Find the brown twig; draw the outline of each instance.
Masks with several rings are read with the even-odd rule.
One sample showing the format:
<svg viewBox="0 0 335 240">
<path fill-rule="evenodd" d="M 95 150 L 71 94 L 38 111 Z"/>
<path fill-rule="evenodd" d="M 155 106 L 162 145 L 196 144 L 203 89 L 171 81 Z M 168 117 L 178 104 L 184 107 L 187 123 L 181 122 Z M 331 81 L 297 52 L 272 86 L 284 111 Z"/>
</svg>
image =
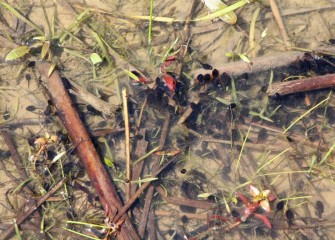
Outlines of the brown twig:
<svg viewBox="0 0 335 240">
<path fill-rule="evenodd" d="M 281 95 L 285 95 L 299 92 L 315 90 L 332 87 L 335 86 L 335 74 L 329 74 L 327 75 L 319 76 L 302 79 L 283 82 L 274 83 L 269 86 L 266 92 L 268 96 L 273 96 L 277 94 Z"/>
<path fill-rule="evenodd" d="M 142 138 L 139 142 L 138 140 L 135 151 L 135 156 L 138 157 L 143 156 L 146 152 L 148 144 L 147 140 L 146 142 L 144 135 L 145 137 L 146 130 L 144 129 L 140 129 L 138 133 L 143 136 L 143 140 Z M 144 163 L 144 161 L 141 161 L 136 164 L 135 165 L 132 170 L 132 179 L 135 181 L 139 179 L 141 175 L 142 170 Z M 135 193 L 137 186 L 138 185 L 133 183 L 131 189 L 131 195 Z"/>
<path fill-rule="evenodd" d="M 0 238 L 0 240 L 4 240 L 8 238 L 13 232 L 15 228 L 15 225 L 16 224 L 18 225 L 20 224 L 35 211 L 36 211 L 39 206 L 40 206 L 51 196 L 65 183 L 67 179 L 65 178 L 62 179 L 50 189 L 50 191 L 37 200 L 36 204 L 33 206 L 29 208 L 29 209 L 16 219 L 14 224 L 8 229 L 4 232 L 2 234 Z"/>
<path fill-rule="evenodd" d="M 118 221 L 125 212 L 128 211 L 129 208 L 143 192 L 151 183 L 152 182 L 145 182 L 131 197 L 129 201 L 120 209 L 118 213 L 113 220 L 116 221 Z M 169 161 L 163 166 L 156 170 L 155 173 L 150 176 L 151 177 L 155 177 L 161 173 L 164 169 L 177 159 L 177 156 L 176 156 Z"/>
<path fill-rule="evenodd" d="M 277 4 L 275 0 L 269 0 L 270 6 L 274 17 L 279 29 L 283 39 L 283 41 L 285 45 L 287 50 L 288 50 L 292 47 L 291 46 L 290 40 L 288 35 L 284 24 L 282 18 Z"/>
<path fill-rule="evenodd" d="M 147 225 L 150 208 L 152 200 L 152 198 L 154 190 L 155 187 L 152 184 L 147 191 L 146 196 L 144 203 L 144 208 L 143 206 L 141 218 L 138 229 L 138 232 L 141 238 L 143 239 L 145 231 L 145 229 Z"/>
<path fill-rule="evenodd" d="M 14 119 L 6 122 L 0 123 L 0 129 L 5 129 L 19 127 L 27 125 L 43 125 L 48 124 L 51 122 L 46 118 L 25 118 L 21 119 Z"/>
<path fill-rule="evenodd" d="M 22 161 L 16 148 L 14 145 L 13 140 L 9 133 L 7 131 L 3 130 L 1 132 L 4 139 L 6 143 L 11 154 L 11 156 L 17 169 L 20 176 L 21 180 L 24 180 L 28 178 L 28 176 L 22 163 Z"/>
<path fill-rule="evenodd" d="M 148 231 L 149 239 L 152 240 L 156 240 L 156 233 L 157 233 L 155 225 L 156 221 L 155 220 L 155 214 L 153 208 L 149 214 L 148 221 Z"/>
<path fill-rule="evenodd" d="M 14 142 L 11 135 L 5 130 L 1 130 L 1 132 L 6 143 L 11 154 L 11 156 L 18 171 L 20 177 L 22 181 L 27 180 L 28 176 L 26 172 L 21 158 L 17 149 L 14 144 Z M 36 225 L 39 225 L 42 219 L 42 218 L 41 214 L 37 211 L 34 213 L 34 217 L 36 217 Z M 34 192 L 30 189 L 28 185 L 24 185 L 23 188 L 28 194 L 33 195 L 34 195 Z M 41 237 L 45 237 L 44 233 L 40 233 Z M 19 183 L 21 182 L 17 181 L 19 185 Z M 6 169 L 3 170 L 6 172 Z"/>
<path fill-rule="evenodd" d="M 235 141 L 234 144 L 235 145 L 241 146 L 243 145 L 247 148 L 258 150 L 262 150 L 266 149 L 269 151 L 271 151 L 275 152 L 282 151 L 276 146 L 274 146 L 266 144 L 257 144 L 245 142 L 245 143 L 239 141 Z M 191 129 L 184 127 L 186 126 L 181 125 L 187 132 L 197 137 L 202 141 L 209 142 L 220 143 L 230 145 L 233 143 L 230 140 L 218 139 L 210 137 L 204 136 Z M 285 141 L 283 144 L 283 148 L 285 145 Z M 287 148 L 288 147 L 291 145 L 287 144 Z"/>
<path fill-rule="evenodd" d="M 176 197 L 168 197 L 165 192 L 165 191 L 161 186 L 157 186 L 156 189 L 156 190 L 164 200 L 168 203 L 178 205 L 188 206 L 202 209 L 206 210 L 210 210 L 214 208 L 215 208 L 216 204 L 214 203 L 207 202 L 203 201 L 188 199 Z"/>
<path fill-rule="evenodd" d="M 58 112 L 59 117 L 68 133 L 69 137 L 76 148 L 77 154 L 86 170 L 91 181 L 108 216 L 112 219 L 122 206 L 121 201 L 113 184 L 101 161 L 99 156 L 90 138 L 88 133 L 81 120 L 67 92 L 57 71 L 56 70 L 49 76 L 50 63 L 38 62 L 36 66 L 40 73 L 42 82 Z M 120 232 L 117 236 L 118 239 L 139 239 L 139 238 L 128 216 L 124 214 L 125 220 L 121 227 Z"/>
<path fill-rule="evenodd" d="M 162 210 L 156 210 L 155 213 L 158 216 L 162 216 L 169 217 L 173 216 L 175 218 L 183 218 L 181 217 L 185 216 L 190 219 L 205 220 L 209 219 L 208 218 L 208 214 L 206 213 L 207 214 L 194 213 L 196 214 L 190 213 L 186 213 L 173 210 L 166 211 Z"/>
<path fill-rule="evenodd" d="M 144 208 L 142 212 L 141 220 L 141 224 L 139 228 L 142 232 L 144 235 L 145 227 L 147 224 L 149 213 L 151 203 L 154 191 L 154 188 L 155 187 L 151 186 L 146 194 L 146 200 Z M 170 119 L 170 114 L 168 110 L 166 110 L 165 116 L 165 120 L 162 127 L 162 130 L 159 143 L 160 151 L 164 147 L 169 129 Z M 154 161 L 152 169 L 156 170 L 159 166 L 160 157 L 156 156 L 155 158 L 154 156 Z"/>
</svg>

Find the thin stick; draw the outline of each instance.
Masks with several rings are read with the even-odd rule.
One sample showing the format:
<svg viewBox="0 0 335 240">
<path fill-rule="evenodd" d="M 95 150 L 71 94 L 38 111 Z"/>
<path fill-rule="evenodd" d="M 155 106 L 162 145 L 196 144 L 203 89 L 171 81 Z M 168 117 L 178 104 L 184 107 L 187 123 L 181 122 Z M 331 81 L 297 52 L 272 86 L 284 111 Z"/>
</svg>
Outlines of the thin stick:
<svg viewBox="0 0 335 240">
<path fill-rule="evenodd" d="M 147 98 L 146 96 L 142 105 L 140 113 L 137 124 L 137 128 L 140 128 L 141 123 L 144 111 L 147 104 Z"/>
<path fill-rule="evenodd" d="M 2 130 L 1 132 L 4 139 L 7 145 L 13 159 L 16 167 L 20 176 L 21 180 L 24 180 L 28 178 L 28 176 L 26 172 L 23 164 L 19 154 L 15 146 L 12 138 L 8 131 Z"/>
<path fill-rule="evenodd" d="M 187 132 L 197 137 L 202 141 L 207 142 L 220 143 L 224 144 L 231 145 L 232 142 L 230 140 L 218 139 L 210 137 L 207 137 L 202 135 L 197 132 L 182 125 L 181 125 Z M 263 151 L 265 148 L 267 151 L 271 151 L 276 152 L 280 151 L 277 146 L 275 146 L 264 144 L 256 144 L 247 142 L 245 143 L 244 143 L 244 147 L 248 148 Z M 239 141 L 240 142 L 235 141 L 234 144 L 242 147 L 243 143 Z M 285 146 L 286 142 L 282 144 Z"/>
<path fill-rule="evenodd" d="M 154 185 L 151 185 L 147 191 L 146 196 L 144 203 L 144 208 L 143 206 L 142 212 L 141 219 L 139 223 L 138 232 L 138 233 L 142 240 L 143 239 L 146 227 L 148 220 L 149 213 L 152 200 L 153 193 L 155 188 Z"/>
<path fill-rule="evenodd" d="M 154 191 L 154 187 L 150 185 L 150 187 L 146 194 L 145 205 L 142 211 L 141 219 L 141 223 L 139 227 L 139 234 L 143 237 L 145 230 L 145 226 L 147 225 L 150 207 L 151 204 Z M 170 120 L 170 114 L 168 110 L 166 110 L 165 119 L 164 124 L 163 122 L 162 130 L 159 143 L 159 148 L 160 150 L 164 147 L 168 132 L 169 128 Z M 159 162 L 160 158 L 158 156 L 154 158 L 154 162 L 152 168 L 152 169 L 156 170 L 159 166 L 160 160 Z"/>
<path fill-rule="evenodd" d="M 283 41 L 285 45 L 287 50 L 288 50 L 292 47 L 291 46 L 290 40 L 288 35 L 284 24 L 282 18 L 277 4 L 275 0 L 269 0 L 270 6 L 274 17 L 279 29 L 283 39 Z"/>
<path fill-rule="evenodd" d="M 14 224 L 8 229 L 4 232 L 2 234 L 0 238 L 0 240 L 4 240 L 8 238 L 11 235 L 15 228 L 15 225 L 16 224 L 19 225 L 28 217 L 35 211 L 36 211 L 39 206 L 40 206 L 51 196 L 66 182 L 67 178 L 63 178 L 55 185 L 51 188 L 49 192 L 44 195 L 40 198 L 38 200 L 35 205 L 31 206 L 29 209 L 16 219 Z"/>
<path fill-rule="evenodd" d="M 47 118 L 43 118 L 43 117 L 41 118 L 28 118 L 16 119 L 12 119 L 8 121 L 0 123 L 0 129 L 14 128 L 23 126 L 28 125 L 45 125 L 50 123 L 50 122 Z"/>
<path fill-rule="evenodd" d="M 124 113 L 125 131 L 125 145 L 126 165 L 126 183 L 127 181 L 126 188 L 126 201 L 128 201 L 130 197 L 131 189 L 131 166 L 130 147 L 130 138 L 129 119 L 128 111 L 127 96 L 127 91 L 124 87 L 122 90 L 123 109 Z"/>
<path fill-rule="evenodd" d="M 206 210 L 210 210 L 214 208 L 216 204 L 210 202 L 197 200 L 189 199 L 177 197 L 168 197 L 165 192 L 165 191 L 161 186 L 157 186 L 156 189 L 156 190 L 165 201 L 170 204 L 180 205 L 194 207 L 194 208 L 198 208 Z"/>
<path fill-rule="evenodd" d="M 137 143 L 135 151 L 135 155 L 136 157 L 141 156 L 145 154 L 148 146 L 148 142 L 146 141 L 144 137 L 140 140 Z M 140 178 L 142 170 L 144 163 L 144 161 L 141 161 L 134 165 L 134 166 L 132 170 L 132 178 L 133 180 L 137 180 Z M 135 192 L 137 188 L 137 184 L 132 183 L 131 190 L 131 195 Z M 143 136 L 145 136 L 146 132 L 146 130 L 144 129 L 140 129 L 140 130 L 138 133 Z"/>
<path fill-rule="evenodd" d="M 302 79 L 283 82 L 274 83 L 269 86 L 266 92 L 268 96 L 273 96 L 277 94 L 281 95 L 285 95 L 299 92 L 315 90 L 332 87 L 335 86 L 335 74 L 329 74 L 327 75 L 319 76 Z"/>
<path fill-rule="evenodd" d="M 256 21 L 260 11 L 260 8 L 258 7 L 253 14 L 251 23 L 250 23 L 249 40 L 249 48 L 251 52 L 251 57 L 254 58 L 255 58 L 256 54 L 255 47 L 255 29 Z"/>
<path fill-rule="evenodd" d="M 152 182 L 145 182 L 131 197 L 129 201 L 120 209 L 118 213 L 113 220 L 115 222 L 117 222 L 126 211 L 128 211 L 129 208 L 143 192 L 151 183 Z M 177 159 L 177 156 L 174 157 L 174 158 L 169 161 L 163 166 L 160 168 L 153 174 L 149 177 L 155 177 L 159 174 L 168 166 Z"/>
</svg>

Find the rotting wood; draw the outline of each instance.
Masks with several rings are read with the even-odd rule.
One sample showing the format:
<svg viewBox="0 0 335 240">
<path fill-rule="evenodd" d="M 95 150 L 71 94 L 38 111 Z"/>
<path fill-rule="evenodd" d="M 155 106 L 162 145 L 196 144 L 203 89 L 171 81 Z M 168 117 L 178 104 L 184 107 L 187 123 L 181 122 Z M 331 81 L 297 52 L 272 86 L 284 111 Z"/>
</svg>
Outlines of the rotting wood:
<svg viewBox="0 0 335 240">
<path fill-rule="evenodd" d="M 67 92 L 56 69 L 48 78 L 48 72 L 51 65 L 45 62 L 38 62 L 36 66 L 41 75 L 41 81 L 58 112 L 58 115 L 68 133 L 68 135 L 76 149 L 77 154 L 85 168 L 92 183 L 92 185 L 96 191 L 103 206 L 108 216 L 109 216 L 111 220 L 122 206 L 121 201 L 113 184 L 103 165 L 86 129 L 83 124 Z M 120 233 L 116 235 L 118 239 L 128 239 L 126 240 L 140 239 L 129 218 L 126 214 L 122 214 L 125 220 L 120 229 Z"/>
</svg>

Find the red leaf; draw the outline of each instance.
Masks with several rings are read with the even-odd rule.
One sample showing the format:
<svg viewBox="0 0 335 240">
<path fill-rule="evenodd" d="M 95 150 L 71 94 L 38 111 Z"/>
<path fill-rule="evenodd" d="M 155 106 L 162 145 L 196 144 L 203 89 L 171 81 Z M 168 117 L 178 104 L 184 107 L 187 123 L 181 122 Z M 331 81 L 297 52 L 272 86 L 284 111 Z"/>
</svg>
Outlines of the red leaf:
<svg viewBox="0 0 335 240">
<path fill-rule="evenodd" d="M 270 229 L 272 228 L 272 225 L 270 221 L 265 215 L 254 213 L 254 216 L 259 219 L 262 220 L 265 225 Z"/>
</svg>

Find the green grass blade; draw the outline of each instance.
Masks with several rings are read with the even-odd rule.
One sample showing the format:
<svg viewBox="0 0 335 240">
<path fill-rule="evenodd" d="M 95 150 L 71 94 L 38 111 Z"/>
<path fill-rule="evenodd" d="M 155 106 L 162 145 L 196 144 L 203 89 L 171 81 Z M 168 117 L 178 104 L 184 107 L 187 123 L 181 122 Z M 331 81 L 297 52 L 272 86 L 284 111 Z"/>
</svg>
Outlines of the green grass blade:
<svg viewBox="0 0 335 240">
<path fill-rule="evenodd" d="M 69 229 L 65 227 L 62 228 L 68 231 L 83 237 L 94 240 L 101 240 L 98 238 L 92 237 L 88 235 L 83 234 L 79 232 L 75 231 L 71 229 Z"/>
<path fill-rule="evenodd" d="M 333 151 L 335 148 L 335 142 L 332 146 L 327 152 L 323 158 L 318 164 L 318 165 L 322 165 L 327 159 Z"/>
<path fill-rule="evenodd" d="M 152 40 L 152 24 L 153 20 L 152 22 L 153 18 L 153 8 L 154 0 L 150 0 L 150 6 L 149 21 L 148 36 L 148 43 L 150 47 Z"/>
<path fill-rule="evenodd" d="M 163 57 L 161 61 L 161 63 L 164 63 L 166 59 L 167 58 L 171 51 L 177 43 L 179 39 L 178 36 L 173 43 L 166 52 Z"/>
<path fill-rule="evenodd" d="M 98 44 L 103 54 L 103 56 L 107 61 L 109 66 L 113 65 L 112 64 L 112 62 L 110 58 L 107 50 L 104 43 L 100 37 L 96 32 L 92 31 L 92 34 L 94 38 Z"/>
<path fill-rule="evenodd" d="M 44 35 L 44 32 L 36 25 L 20 14 L 18 11 L 8 4 L 3 2 L 0 2 L 0 4 L 1 4 L 8 10 L 13 14 L 19 19 L 24 22 L 28 25 L 34 29 L 38 32 L 40 33 L 38 34 Z"/>
<path fill-rule="evenodd" d="M 150 20 L 151 17 L 152 21 L 159 22 L 169 23 L 178 22 L 182 22 L 185 20 L 178 20 L 174 18 L 167 17 L 153 16 L 152 17 L 148 16 L 144 16 L 134 15 L 135 16 L 131 16 L 131 18 L 141 20 Z"/>
<path fill-rule="evenodd" d="M 275 156 L 267 162 L 260 167 L 257 171 L 256 174 L 260 172 L 263 168 L 272 163 L 273 163 L 274 159 L 275 160 L 285 153 L 291 149 L 292 148 L 288 148 L 284 150 Z"/>
<path fill-rule="evenodd" d="M 159 146 L 155 148 L 150 151 L 138 159 L 132 163 L 132 167 L 133 166 L 139 162 L 143 160 L 155 152 L 160 149 L 160 146 Z"/>
<path fill-rule="evenodd" d="M 330 96 L 330 94 L 328 97 L 310 109 L 300 116 L 287 128 L 283 131 L 283 135 L 284 134 L 298 122 L 307 115 L 312 112 L 312 111 L 328 101 Z"/>
<path fill-rule="evenodd" d="M 197 18 L 191 21 L 207 21 L 220 17 L 233 11 L 241 7 L 250 2 L 249 0 L 241 0 L 225 8 L 210 14 L 203 17 Z"/>
<path fill-rule="evenodd" d="M 251 125 L 250 125 L 247 133 L 245 137 L 242 145 L 241 148 L 239 155 L 239 157 L 236 164 L 235 169 L 235 175 L 237 171 L 237 170 L 239 166 L 239 165 L 242 155 L 245 145 L 245 144 L 247 140 L 251 129 Z"/>
</svg>

